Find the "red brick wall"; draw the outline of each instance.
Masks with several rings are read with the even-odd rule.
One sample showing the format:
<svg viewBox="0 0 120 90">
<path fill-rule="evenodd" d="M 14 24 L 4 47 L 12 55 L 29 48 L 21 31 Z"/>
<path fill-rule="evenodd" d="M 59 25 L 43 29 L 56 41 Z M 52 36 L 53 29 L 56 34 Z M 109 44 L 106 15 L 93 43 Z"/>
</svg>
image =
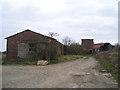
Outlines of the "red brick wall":
<svg viewBox="0 0 120 90">
<path fill-rule="evenodd" d="M 17 58 L 17 43 L 22 40 L 32 40 L 42 38 L 44 38 L 44 36 L 37 33 L 32 32 L 32 31 L 27 30 L 23 32 L 8 38 L 7 39 L 7 58 L 9 59 L 13 59 Z"/>
<path fill-rule="evenodd" d="M 82 39 L 82 46 L 85 51 L 90 52 L 88 51 L 93 50 L 93 43 L 94 45 L 93 39 Z"/>
</svg>

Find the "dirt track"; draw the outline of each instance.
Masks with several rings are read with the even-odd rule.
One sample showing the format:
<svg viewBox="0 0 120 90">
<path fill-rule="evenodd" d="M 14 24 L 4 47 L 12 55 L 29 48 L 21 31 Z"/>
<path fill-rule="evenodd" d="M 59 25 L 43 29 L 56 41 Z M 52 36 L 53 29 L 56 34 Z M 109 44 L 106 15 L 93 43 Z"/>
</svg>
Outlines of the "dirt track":
<svg viewBox="0 0 120 90">
<path fill-rule="evenodd" d="M 113 88 L 117 87 L 117 86 L 112 78 L 113 77 L 109 78 L 104 75 L 101 75 L 103 74 L 99 72 L 94 68 L 96 67 L 98 63 L 95 59 L 91 57 L 92 58 L 84 59 L 80 59 L 73 61 L 58 64 L 43 66 L 3 66 L 3 88 Z"/>
</svg>

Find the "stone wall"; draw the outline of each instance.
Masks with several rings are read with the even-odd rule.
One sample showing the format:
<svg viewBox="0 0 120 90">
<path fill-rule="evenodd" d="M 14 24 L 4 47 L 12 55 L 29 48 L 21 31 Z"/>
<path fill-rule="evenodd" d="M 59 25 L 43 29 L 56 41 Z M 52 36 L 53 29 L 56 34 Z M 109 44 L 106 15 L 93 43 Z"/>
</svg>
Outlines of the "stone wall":
<svg viewBox="0 0 120 90">
<path fill-rule="evenodd" d="M 20 43 L 19 42 L 18 47 L 17 57 L 23 59 L 27 57 L 27 53 L 29 52 L 29 47 L 28 43 Z"/>
<path fill-rule="evenodd" d="M 57 56 L 60 56 L 64 54 L 64 46 L 57 41 L 52 39 L 38 39 L 34 40 L 24 40 L 19 42 L 18 45 L 18 56 L 20 59 L 29 60 L 42 60 L 46 59 L 44 60 L 54 59 L 56 55 Z"/>
</svg>

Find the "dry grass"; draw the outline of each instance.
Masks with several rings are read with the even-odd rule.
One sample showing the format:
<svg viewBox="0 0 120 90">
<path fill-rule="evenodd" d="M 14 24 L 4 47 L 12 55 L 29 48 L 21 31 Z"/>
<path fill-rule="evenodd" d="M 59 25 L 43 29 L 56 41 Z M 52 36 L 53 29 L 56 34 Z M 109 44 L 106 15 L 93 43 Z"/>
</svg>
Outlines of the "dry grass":
<svg viewBox="0 0 120 90">
<path fill-rule="evenodd" d="M 83 56 L 77 55 L 65 55 L 60 57 L 56 60 L 52 60 L 51 59 L 50 64 L 55 64 L 68 61 L 75 60 L 81 58 L 83 58 Z"/>
<path fill-rule="evenodd" d="M 110 50 L 112 51 L 107 51 L 96 54 L 96 56 L 95 56 L 98 61 L 99 61 L 102 66 L 102 68 L 106 69 L 106 70 L 112 74 L 115 79 L 119 81 L 118 75 L 119 77 L 118 70 L 118 52 L 115 50 Z"/>
</svg>

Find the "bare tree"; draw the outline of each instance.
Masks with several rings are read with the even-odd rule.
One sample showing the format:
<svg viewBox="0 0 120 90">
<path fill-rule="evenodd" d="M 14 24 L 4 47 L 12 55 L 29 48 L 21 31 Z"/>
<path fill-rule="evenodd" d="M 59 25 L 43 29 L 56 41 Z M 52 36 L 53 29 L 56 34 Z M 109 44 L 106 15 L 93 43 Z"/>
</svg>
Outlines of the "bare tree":
<svg viewBox="0 0 120 90">
<path fill-rule="evenodd" d="M 72 44 L 73 43 L 75 42 L 69 37 L 67 36 L 63 38 L 62 41 L 64 45 L 68 46 Z"/>
<path fill-rule="evenodd" d="M 57 37 L 55 36 L 59 36 L 59 34 L 54 32 L 49 32 L 48 35 L 49 36 L 52 38 Z"/>
</svg>

